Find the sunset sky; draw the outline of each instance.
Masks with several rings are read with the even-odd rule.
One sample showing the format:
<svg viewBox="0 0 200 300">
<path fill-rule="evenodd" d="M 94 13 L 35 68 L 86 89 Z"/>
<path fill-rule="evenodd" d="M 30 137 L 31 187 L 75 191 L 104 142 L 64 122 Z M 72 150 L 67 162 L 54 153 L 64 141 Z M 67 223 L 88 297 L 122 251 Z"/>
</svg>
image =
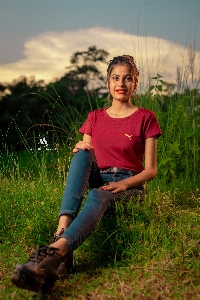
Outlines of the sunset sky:
<svg viewBox="0 0 200 300">
<path fill-rule="evenodd" d="M 94 45 L 110 53 L 109 59 L 116 55 L 129 54 L 134 56 L 140 70 L 141 78 L 150 75 L 162 74 L 169 81 L 175 80 L 177 66 L 183 69 L 187 64 L 188 47 L 191 43 L 196 49 L 196 72 L 199 73 L 200 37 L 200 0 L 186 0 L 71 0 L 0 0 L 0 82 L 8 82 L 18 78 L 22 75 L 27 77 L 34 76 L 37 80 L 42 79 L 49 81 L 64 75 L 66 67 L 70 65 L 70 56 L 77 51 L 86 51 L 88 47 Z"/>
</svg>

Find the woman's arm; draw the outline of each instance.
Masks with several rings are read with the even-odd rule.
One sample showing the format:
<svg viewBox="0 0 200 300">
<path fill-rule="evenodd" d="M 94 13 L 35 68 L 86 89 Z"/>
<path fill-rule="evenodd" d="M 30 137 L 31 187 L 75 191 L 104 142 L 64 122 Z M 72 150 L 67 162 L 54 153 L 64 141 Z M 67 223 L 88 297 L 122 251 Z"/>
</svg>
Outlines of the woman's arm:
<svg viewBox="0 0 200 300">
<path fill-rule="evenodd" d="M 83 140 L 78 142 L 75 146 L 73 150 L 73 154 L 74 153 L 78 152 L 79 149 L 86 150 L 86 149 L 89 150 L 93 150 L 94 148 L 91 144 L 91 138 L 92 140 L 91 136 L 90 136 L 86 134 L 83 135 Z"/>
<path fill-rule="evenodd" d="M 152 137 L 145 140 L 145 169 L 140 173 L 136 175 L 126 179 L 116 182 L 112 182 L 107 185 L 102 187 L 105 190 L 110 190 L 114 192 L 112 193 L 115 193 L 126 190 L 128 188 L 132 188 L 143 184 L 146 182 L 151 180 L 156 177 L 157 173 L 157 139 L 156 137 Z"/>
</svg>

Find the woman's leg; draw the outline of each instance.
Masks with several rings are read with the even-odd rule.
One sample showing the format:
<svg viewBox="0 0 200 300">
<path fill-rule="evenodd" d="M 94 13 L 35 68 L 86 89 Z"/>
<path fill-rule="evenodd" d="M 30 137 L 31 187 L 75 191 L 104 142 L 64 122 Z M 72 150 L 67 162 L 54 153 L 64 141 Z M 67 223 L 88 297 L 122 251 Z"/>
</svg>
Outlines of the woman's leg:
<svg viewBox="0 0 200 300">
<path fill-rule="evenodd" d="M 48 247 L 41 247 L 35 251 L 26 264 L 18 264 L 15 268 L 11 279 L 14 284 L 21 288 L 31 290 L 40 294 L 49 293 L 49 287 L 51 289 L 59 276 L 58 270 L 62 264 L 65 265 L 72 251 L 82 244 L 87 237 L 92 234 L 95 229 L 97 224 L 101 217 L 107 209 L 113 206 L 116 200 L 122 200 L 127 201 L 132 197 L 134 197 L 141 192 L 136 189 L 132 189 L 114 194 L 112 192 L 94 188 L 89 193 L 85 204 L 82 210 L 57 241 Z"/>
<path fill-rule="evenodd" d="M 58 270 L 62 264 L 65 265 L 70 255 L 68 251 L 68 244 L 66 238 L 62 238 L 54 243 L 56 247 L 48 246 L 50 247 L 41 246 L 33 252 L 28 260 L 25 264 L 18 264 L 14 269 L 11 280 L 17 286 L 21 288 L 30 290 L 40 294 L 49 293 L 48 289 L 53 287 L 54 282 L 60 276 Z M 87 189 L 88 181 L 91 180 L 92 184 L 96 184 L 98 186 L 102 185 L 102 178 L 98 169 L 93 151 L 79 150 L 73 157 L 71 163 L 66 186 L 62 201 L 60 212 L 59 214 L 60 218 L 59 226 L 63 228 L 68 227 L 69 225 L 76 216 L 80 207 L 83 195 Z"/>
<path fill-rule="evenodd" d="M 87 237 L 91 235 L 94 231 L 100 219 L 107 210 L 115 205 L 115 201 L 129 201 L 132 197 L 136 197 L 143 194 L 142 190 L 135 189 L 131 189 L 121 192 L 114 194 L 110 191 L 106 191 L 99 189 L 93 188 L 89 193 L 83 208 L 81 211 L 71 224 L 63 233 L 57 243 L 52 244 L 51 246 L 59 248 L 62 255 L 66 254 L 65 250 L 71 252 L 81 245 Z M 116 181 L 123 178 L 117 178 L 112 175 L 108 181 Z"/>
<path fill-rule="evenodd" d="M 102 185 L 102 178 L 99 171 L 93 151 L 83 150 L 79 150 L 73 157 L 71 163 L 69 171 L 66 185 L 62 200 L 61 206 L 59 214 L 59 222 L 56 234 L 58 236 L 62 229 L 68 228 L 71 223 L 76 216 L 80 207 L 83 196 L 87 188 L 89 180 L 90 181 L 90 185 L 98 187 L 98 186 Z"/>
</svg>

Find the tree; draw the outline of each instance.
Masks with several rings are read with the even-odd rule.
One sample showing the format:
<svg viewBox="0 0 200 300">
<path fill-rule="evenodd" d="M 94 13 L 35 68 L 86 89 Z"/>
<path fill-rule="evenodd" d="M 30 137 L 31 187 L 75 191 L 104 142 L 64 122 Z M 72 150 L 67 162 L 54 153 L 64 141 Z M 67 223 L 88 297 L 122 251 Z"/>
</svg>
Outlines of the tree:
<svg viewBox="0 0 200 300">
<path fill-rule="evenodd" d="M 55 130 L 49 130 L 49 128 L 62 128 L 58 135 L 65 133 L 71 132 L 71 128 L 78 127 L 80 122 L 85 118 L 88 111 L 99 107 L 96 97 L 102 95 L 105 84 L 105 80 L 99 69 L 100 64 L 105 63 L 108 53 L 101 49 L 97 49 L 94 45 L 86 51 L 74 53 L 71 58 L 72 64 L 64 76 L 52 83 L 46 85 L 43 81 L 37 81 L 32 77 L 29 79 L 23 76 L 9 84 L 0 84 L 0 94 L 1 98 L 0 105 L 0 133 L 3 138 L 0 148 L 4 150 L 5 144 L 10 148 L 16 148 L 20 149 L 23 145 L 20 141 L 19 135 L 25 137 L 28 131 L 28 138 L 32 136 L 39 136 L 47 130 L 49 135 L 56 135 Z"/>
<path fill-rule="evenodd" d="M 87 51 L 77 52 L 76 52 L 72 55 L 71 60 L 72 66 L 69 68 L 72 68 L 72 71 L 68 72 L 67 74 L 75 79 L 74 82 L 76 83 L 80 80 L 85 85 L 83 89 L 89 90 L 91 93 L 95 91 L 96 94 L 101 94 L 105 87 L 105 78 L 104 78 L 99 70 L 100 64 L 107 64 L 107 60 L 106 60 L 109 54 L 109 53 L 102 49 L 98 49 L 94 46 L 90 46 Z"/>
<path fill-rule="evenodd" d="M 83 65 L 93 62 L 92 63 L 100 62 L 107 63 L 106 58 L 108 57 L 109 53 L 102 49 L 98 49 L 94 46 L 92 46 L 88 48 L 88 51 L 76 52 L 72 55 L 71 59 L 71 63 L 74 65 L 78 65 L 80 62 L 81 59 Z"/>
</svg>

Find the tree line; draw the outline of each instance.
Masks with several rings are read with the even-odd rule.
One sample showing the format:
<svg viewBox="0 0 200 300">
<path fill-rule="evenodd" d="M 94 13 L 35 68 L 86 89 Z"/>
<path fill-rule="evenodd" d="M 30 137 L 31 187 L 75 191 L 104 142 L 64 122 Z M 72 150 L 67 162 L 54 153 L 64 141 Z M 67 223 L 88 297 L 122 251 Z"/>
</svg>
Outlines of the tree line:
<svg viewBox="0 0 200 300">
<path fill-rule="evenodd" d="M 87 51 L 79 52 L 75 52 L 71 57 L 71 65 L 67 68 L 67 72 L 60 78 L 51 83 L 46 84 L 43 80 L 37 81 L 33 78 L 27 78 L 23 76 L 9 84 L 0 83 L 0 150 L 4 151 L 8 149 L 18 150 L 36 147 L 37 143 L 43 138 L 50 144 L 54 145 L 69 142 L 73 139 L 77 138 L 77 130 L 84 121 L 88 112 L 94 109 L 107 106 L 107 97 L 106 80 L 100 70 L 100 64 L 108 64 L 107 60 L 109 53 L 102 49 L 98 49 L 94 46 L 90 46 Z M 174 91 L 178 89 L 175 85 L 163 81 L 161 75 L 157 74 L 151 81 L 149 88 L 144 94 L 140 93 L 137 99 L 137 105 L 151 109 L 160 117 L 162 128 L 165 128 L 167 120 L 172 113 L 171 108 L 178 111 L 180 106 L 185 105 L 184 110 L 190 116 L 195 116 L 198 128 L 200 120 L 198 113 L 200 105 L 200 94 L 198 89 L 193 89 L 185 88 L 182 92 L 178 91 Z"/>
<path fill-rule="evenodd" d="M 109 53 L 102 49 L 98 49 L 94 46 L 90 46 L 87 51 L 79 52 L 75 52 L 71 57 L 71 66 L 67 68 L 67 72 L 60 78 L 51 83 L 46 84 L 43 80 L 37 81 L 33 78 L 27 78 L 23 76 L 11 83 L 0 83 L 0 129 L 1 141 L 0 146 L 1 150 L 10 149 L 18 150 L 23 149 L 25 140 L 28 141 L 28 146 L 35 142 L 40 136 L 44 135 L 50 139 L 66 138 L 66 135 L 73 134 L 77 126 L 85 117 L 88 111 L 97 108 L 102 105 L 97 98 L 103 100 L 105 96 L 105 79 L 99 69 L 100 64 L 107 64 L 107 58 Z"/>
</svg>

